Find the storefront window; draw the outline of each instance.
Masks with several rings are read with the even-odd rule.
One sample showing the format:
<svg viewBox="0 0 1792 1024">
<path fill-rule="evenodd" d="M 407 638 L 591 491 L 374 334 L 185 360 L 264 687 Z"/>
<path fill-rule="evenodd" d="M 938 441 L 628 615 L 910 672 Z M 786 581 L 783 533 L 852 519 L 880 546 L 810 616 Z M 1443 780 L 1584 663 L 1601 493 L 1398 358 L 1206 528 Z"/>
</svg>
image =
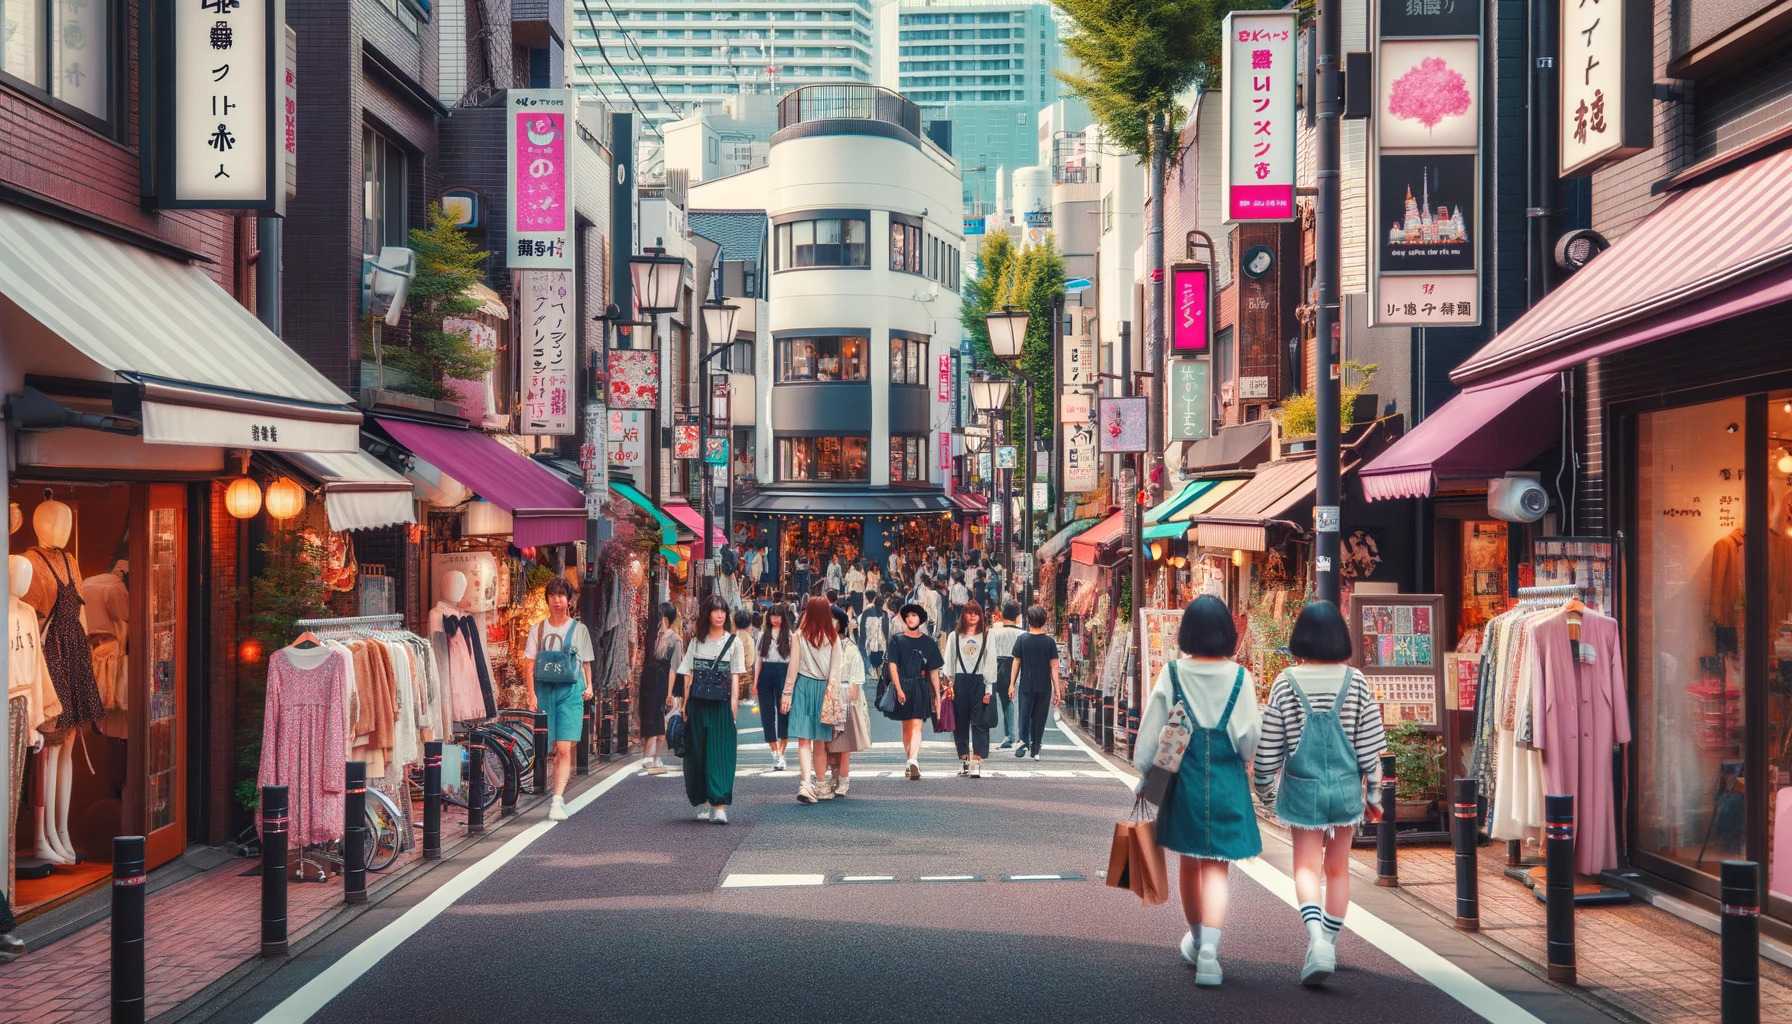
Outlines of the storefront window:
<svg viewBox="0 0 1792 1024">
<path fill-rule="evenodd" d="M 860 218 L 830 218 L 797 221 L 776 225 L 775 232 L 779 271 L 812 267 L 868 267 L 868 221 Z"/>
<path fill-rule="evenodd" d="M 1459 638 L 1479 634 L 1486 622 L 1506 607 L 1508 534 L 1507 523 L 1497 520 L 1462 520 L 1460 524 L 1462 557 L 1461 610 L 1457 633 Z"/>
<path fill-rule="evenodd" d="M 927 479 L 927 467 L 923 460 L 927 451 L 926 440 L 918 435 L 892 436 L 890 455 L 890 478 L 892 483 L 913 482 L 925 483 Z"/>
<path fill-rule="evenodd" d="M 864 481 L 868 479 L 867 437 L 787 437 L 777 439 L 778 477 L 779 481 Z"/>
<path fill-rule="evenodd" d="M 893 216 L 890 226 L 890 250 L 889 269 L 921 274 L 923 266 L 922 233 L 921 227 L 897 221 Z"/>
<path fill-rule="evenodd" d="M 1768 404 L 1768 508 L 1766 521 L 1771 530 L 1767 571 L 1768 615 L 1773 632 L 1768 652 L 1768 683 L 1767 754 L 1771 783 L 1768 789 L 1767 817 L 1769 893 L 1792 901 L 1792 392 L 1771 395 Z"/>
<path fill-rule="evenodd" d="M 863 551 L 864 523 L 857 519 L 802 519 L 786 521 L 782 529 L 780 549 L 787 568 L 793 566 L 798 555 L 807 556 L 812 567 L 818 565 L 822 555 L 831 554 L 848 562 L 860 557 Z"/>
<path fill-rule="evenodd" d="M 889 382 L 893 385 L 921 385 L 927 383 L 923 376 L 923 365 L 925 361 L 927 340 L 914 338 L 892 337 L 890 341 L 891 362 Z"/>
<path fill-rule="evenodd" d="M 110 116 L 113 90 L 111 32 L 114 8 L 109 2 L 75 3 L 52 3 L 47 0 L 18 0 L 0 6 L 0 27 L 5 31 L 0 47 L 0 73 L 104 121 Z"/>
<path fill-rule="evenodd" d="M 779 382 L 855 381 L 868 379 L 868 338 L 853 336 L 828 336 L 807 338 L 784 338 L 777 341 Z"/>
</svg>

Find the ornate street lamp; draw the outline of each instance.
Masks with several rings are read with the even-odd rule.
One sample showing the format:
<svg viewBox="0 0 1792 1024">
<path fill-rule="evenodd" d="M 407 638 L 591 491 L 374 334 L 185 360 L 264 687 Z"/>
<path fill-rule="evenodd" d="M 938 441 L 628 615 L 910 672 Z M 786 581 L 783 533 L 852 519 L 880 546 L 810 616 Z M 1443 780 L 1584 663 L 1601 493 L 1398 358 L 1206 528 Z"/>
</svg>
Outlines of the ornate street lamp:
<svg viewBox="0 0 1792 1024">
<path fill-rule="evenodd" d="M 1012 379 L 985 374 L 980 374 L 972 377 L 971 386 L 973 405 L 976 411 L 983 413 L 992 413 L 1007 407 L 1014 383 Z"/>
<path fill-rule="evenodd" d="M 1020 357 L 1029 325 L 1029 313 L 1026 309 L 1004 305 L 1000 311 L 993 311 L 985 315 L 986 327 L 992 350 L 997 358 L 1009 363 L 1017 361 Z"/>
<path fill-rule="evenodd" d="M 1034 430 L 1033 415 L 1035 402 L 1031 378 L 1019 373 L 1018 365 L 1029 325 L 1030 316 L 1026 309 L 1005 305 L 998 311 L 992 311 L 984 316 L 992 350 L 997 358 L 1011 367 L 1019 378 L 1022 387 L 1024 408 L 1022 484 L 1022 499 L 1025 515 L 1021 523 L 1021 539 L 1029 558 L 1034 549 L 1033 528 Z M 1025 601 L 1030 604 L 1032 599 L 1032 586 L 1030 574 L 1025 589 Z"/>
<path fill-rule="evenodd" d="M 686 261 L 681 257 L 667 255 L 664 247 L 648 247 L 644 254 L 631 256 L 629 262 L 631 278 L 639 312 L 650 315 L 670 312 L 676 309 Z"/>
<path fill-rule="evenodd" d="M 727 344 L 734 339 L 734 323 L 739 307 L 726 302 L 725 298 L 718 296 L 705 303 L 700 307 L 705 333 L 710 347 Z"/>
</svg>

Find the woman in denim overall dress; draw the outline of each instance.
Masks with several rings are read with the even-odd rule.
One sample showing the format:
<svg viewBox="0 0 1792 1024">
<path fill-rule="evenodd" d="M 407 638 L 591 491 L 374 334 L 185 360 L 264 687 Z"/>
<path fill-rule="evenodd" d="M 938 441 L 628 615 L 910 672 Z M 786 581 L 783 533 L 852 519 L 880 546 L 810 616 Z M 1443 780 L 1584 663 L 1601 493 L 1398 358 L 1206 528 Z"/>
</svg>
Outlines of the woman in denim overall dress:
<svg viewBox="0 0 1792 1024">
<path fill-rule="evenodd" d="M 1275 681 L 1263 711 L 1263 733 L 1254 758 L 1254 781 L 1259 795 L 1291 833 L 1296 893 L 1309 941 L 1300 981 L 1306 985 L 1322 984 L 1336 970 L 1336 945 L 1349 901 L 1349 851 L 1353 832 L 1366 811 L 1365 788 L 1372 793 L 1380 781 L 1380 756 L 1386 745 L 1380 707 L 1362 673 L 1349 665 L 1353 642 L 1337 606 L 1322 601 L 1307 605 L 1297 618 L 1288 647 L 1301 663 L 1283 671 Z"/>
<path fill-rule="evenodd" d="M 1167 664 L 1156 680 L 1141 717 L 1134 763 L 1141 773 L 1139 788 L 1142 793 L 1173 709 L 1181 707 L 1189 721 L 1188 743 L 1178 770 L 1163 794 L 1157 825 L 1158 845 L 1181 854 L 1179 888 L 1189 929 L 1179 944 L 1183 957 L 1196 967 L 1196 985 L 1217 987 L 1223 979 L 1217 953 L 1229 899 L 1229 862 L 1259 855 L 1263 846 L 1251 800 L 1248 767 L 1258 741 L 1260 722 L 1254 683 L 1248 671 L 1231 660 L 1238 644 L 1235 626 L 1226 604 L 1206 594 L 1187 606 L 1182 616 L 1177 640 L 1182 657 Z"/>
</svg>

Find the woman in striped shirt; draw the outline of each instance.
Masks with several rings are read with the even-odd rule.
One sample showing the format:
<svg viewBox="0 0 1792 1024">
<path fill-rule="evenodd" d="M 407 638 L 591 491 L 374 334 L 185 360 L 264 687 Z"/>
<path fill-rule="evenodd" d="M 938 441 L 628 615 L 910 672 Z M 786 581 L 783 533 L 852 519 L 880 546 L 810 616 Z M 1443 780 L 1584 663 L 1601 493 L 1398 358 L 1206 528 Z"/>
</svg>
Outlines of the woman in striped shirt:
<svg viewBox="0 0 1792 1024">
<path fill-rule="evenodd" d="M 1308 986 L 1323 983 L 1336 968 L 1336 943 L 1348 903 L 1349 853 L 1352 833 L 1366 812 L 1365 790 L 1373 793 L 1381 781 L 1380 757 L 1386 746 L 1380 706 L 1362 673 L 1349 665 L 1353 645 L 1347 625 L 1335 605 L 1321 600 L 1302 608 L 1287 646 L 1299 663 L 1283 671 L 1274 682 L 1262 714 L 1262 734 L 1254 756 L 1254 783 L 1259 797 L 1291 831 L 1296 892 L 1310 941 L 1300 981 Z M 1324 879 L 1323 911 L 1321 905 L 1321 871 Z"/>
</svg>

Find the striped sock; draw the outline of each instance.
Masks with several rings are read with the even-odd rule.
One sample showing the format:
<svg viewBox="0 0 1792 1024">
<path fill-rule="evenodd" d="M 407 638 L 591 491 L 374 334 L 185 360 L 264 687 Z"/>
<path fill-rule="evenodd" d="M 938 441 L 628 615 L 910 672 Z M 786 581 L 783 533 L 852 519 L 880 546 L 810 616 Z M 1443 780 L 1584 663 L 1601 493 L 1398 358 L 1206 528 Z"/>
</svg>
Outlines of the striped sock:
<svg viewBox="0 0 1792 1024">
<path fill-rule="evenodd" d="M 1321 937 L 1323 930 L 1323 913 L 1319 904 L 1305 903 L 1300 906 L 1301 917 L 1309 934 L 1310 940 L 1316 940 Z"/>
<path fill-rule="evenodd" d="M 1340 935 L 1344 923 L 1342 918 L 1334 917 L 1325 913 L 1322 917 L 1322 924 L 1325 937 L 1335 946 Z"/>
</svg>

